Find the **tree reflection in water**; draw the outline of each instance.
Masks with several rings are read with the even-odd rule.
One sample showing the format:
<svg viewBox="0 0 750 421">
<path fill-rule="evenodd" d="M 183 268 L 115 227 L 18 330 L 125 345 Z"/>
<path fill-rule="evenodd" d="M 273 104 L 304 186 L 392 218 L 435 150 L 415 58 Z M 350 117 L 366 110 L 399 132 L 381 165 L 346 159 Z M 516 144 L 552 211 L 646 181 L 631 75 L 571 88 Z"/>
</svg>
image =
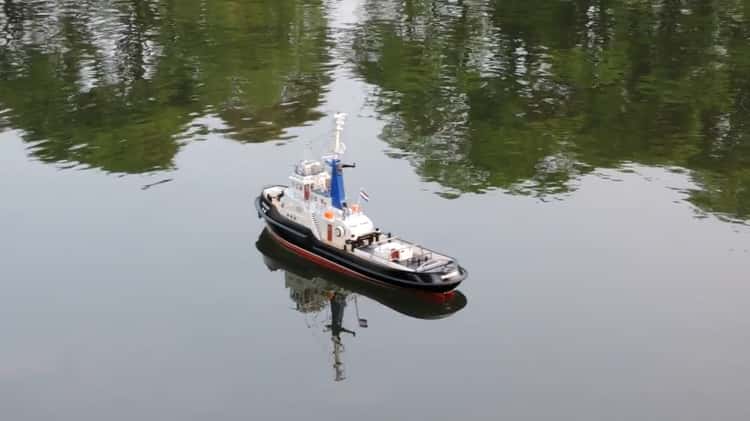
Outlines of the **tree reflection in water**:
<svg viewBox="0 0 750 421">
<path fill-rule="evenodd" d="M 332 64 L 344 53 L 356 75 L 376 88 L 370 100 L 386 123 L 380 137 L 392 147 L 391 154 L 409 159 L 423 178 L 440 183 L 446 197 L 499 188 L 512 193 L 545 196 L 573 191 L 580 177 L 599 168 L 621 168 L 632 163 L 687 171 L 697 187 L 687 195 L 696 206 L 732 221 L 750 219 L 750 25 L 747 2 L 741 0 L 636 2 L 597 0 L 507 2 L 503 1 L 363 0 L 354 27 L 331 29 L 326 2 L 293 0 L 236 2 L 229 0 L 138 0 L 27 1 L 6 0 L 0 9 L 0 126 L 21 130 L 32 155 L 45 162 L 98 168 L 115 173 L 136 173 L 172 168 L 174 156 L 184 143 L 214 131 L 241 142 L 259 142 L 283 138 L 287 129 L 320 118 L 317 110 L 330 81 Z"/>
<path fill-rule="evenodd" d="M 571 191 L 580 176 L 597 168 L 617 168 L 629 163 L 686 168 L 699 188 L 690 194 L 690 200 L 701 208 L 738 221 L 750 217 L 750 93 L 750 24 L 746 2 L 732 0 L 716 2 L 697 1 L 633 2 L 591 1 L 553 2 L 534 0 L 522 2 L 480 1 L 367 1 L 363 22 L 352 32 L 352 60 L 360 76 L 380 88 L 372 99 L 388 122 L 381 138 L 396 148 L 394 154 L 408 157 L 424 179 L 441 183 L 447 196 L 498 188 L 519 194 L 546 195 Z"/>
<path fill-rule="evenodd" d="M 0 16 L 0 109 L 7 108 L 6 125 L 23 131 L 33 155 L 45 162 L 79 164 L 119 173 L 136 173 L 170 168 L 175 155 L 185 138 L 196 139 L 209 130 L 219 130 L 229 137 L 242 142 L 257 142 L 280 138 L 288 127 L 299 126 L 320 116 L 314 110 L 328 81 L 326 21 L 322 2 L 253 0 L 240 6 L 229 0 L 170 2 L 153 0 L 77 1 L 50 0 L 33 2 L 4 1 Z M 187 126 L 202 115 L 219 117 L 224 127 Z"/>
</svg>

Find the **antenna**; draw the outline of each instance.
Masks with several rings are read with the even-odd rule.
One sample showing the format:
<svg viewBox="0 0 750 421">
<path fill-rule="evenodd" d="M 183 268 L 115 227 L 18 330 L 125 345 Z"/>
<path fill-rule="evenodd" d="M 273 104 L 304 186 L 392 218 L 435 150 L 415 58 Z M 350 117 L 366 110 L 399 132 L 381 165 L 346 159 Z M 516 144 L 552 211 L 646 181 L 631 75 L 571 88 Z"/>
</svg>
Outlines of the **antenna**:
<svg viewBox="0 0 750 421">
<path fill-rule="evenodd" d="M 312 140 L 308 138 L 304 143 L 303 158 L 303 160 L 312 160 L 314 156 L 313 153 L 313 149 Z"/>
</svg>

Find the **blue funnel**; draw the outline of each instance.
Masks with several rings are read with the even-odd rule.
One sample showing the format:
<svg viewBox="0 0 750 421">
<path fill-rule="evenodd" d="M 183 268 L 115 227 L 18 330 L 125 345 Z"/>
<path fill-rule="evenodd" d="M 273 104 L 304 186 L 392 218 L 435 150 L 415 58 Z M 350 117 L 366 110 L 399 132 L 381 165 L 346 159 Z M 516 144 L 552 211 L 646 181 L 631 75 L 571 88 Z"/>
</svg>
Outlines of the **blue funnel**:
<svg viewBox="0 0 750 421">
<path fill-rule="evenodd" d="M 334 158 L 327 162 L 331 167 L 331 189 L 330 193 L 332 204 L 336 209 L 343 209 L 343 202 L 346 200 L 344 187 L 343 172 L 341 165 L 340 160 Z"/>
</svg>

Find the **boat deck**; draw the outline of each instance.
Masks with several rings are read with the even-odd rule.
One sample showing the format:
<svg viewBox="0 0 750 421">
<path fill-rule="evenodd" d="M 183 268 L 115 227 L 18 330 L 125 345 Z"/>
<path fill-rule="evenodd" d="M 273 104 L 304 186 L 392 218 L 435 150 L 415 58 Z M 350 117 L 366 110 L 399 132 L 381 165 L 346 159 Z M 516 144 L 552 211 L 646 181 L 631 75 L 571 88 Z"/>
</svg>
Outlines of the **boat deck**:
<svg viewBox="0 0 750 421">
<path fill-rule="evenodd" d="M 365 255 L 372 259 L 376 259 L 393 267 L 420 272 L 432 270 L 454 263 L 454 259 L 425 248 L 419 245 L 399 238 L 392 237 L 390 238 L 384 238 L 380 241 L 361 246 L 355 248 L 355 254 L 360 256 Z M 392 245 L 395 247 L 409 249 L 411 256 L 405 259 L 399 260 L 388 259 L 378 254 L 379 248 L 385 245 Z"/>
</svg>

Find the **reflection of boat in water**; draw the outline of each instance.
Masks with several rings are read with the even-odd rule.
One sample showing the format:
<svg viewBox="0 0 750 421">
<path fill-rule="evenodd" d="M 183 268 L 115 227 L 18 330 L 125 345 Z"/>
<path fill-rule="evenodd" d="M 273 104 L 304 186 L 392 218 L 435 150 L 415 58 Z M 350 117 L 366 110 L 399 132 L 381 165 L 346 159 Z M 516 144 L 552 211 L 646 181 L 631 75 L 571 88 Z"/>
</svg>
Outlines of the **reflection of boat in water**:
<svg viewBox="0 0 750 421">
<path fill-rule="evenodd" d="M 341 335 L 345 333 L 355 336 L 357 332 L 344 328 L 344 316 L 347 305 L 354 303 L 359 327 L 364 328 L 368 326 L 367 320 L 359 317 L 357 295 L 362 295 L 407 316 L 423 319 L 438 319 L 446 317 L 462 309 L 467 303 L 466 297 L 459 291 L 453 291 L 449 293 L 427 293 L 399 288 L 387 288 L 345 276 L 317 265 L 296 255 L 279 244 L 265 228 L 255 245 L 264 256 L 264 262 L 271 271 L 281 270 L 285 271 L 285 285 L 290 291 L 290 298 L 295 302 L 297 311 L 308 314 L 320 314 L 330 308 L 330 321 L 324 325 L 325 330 L 330 332 L 333 345 L 333 364 L 335 371 L 335 379 L 339 381 L 345 378 L 341 356 L 343 349 Z"/>
</svg>

